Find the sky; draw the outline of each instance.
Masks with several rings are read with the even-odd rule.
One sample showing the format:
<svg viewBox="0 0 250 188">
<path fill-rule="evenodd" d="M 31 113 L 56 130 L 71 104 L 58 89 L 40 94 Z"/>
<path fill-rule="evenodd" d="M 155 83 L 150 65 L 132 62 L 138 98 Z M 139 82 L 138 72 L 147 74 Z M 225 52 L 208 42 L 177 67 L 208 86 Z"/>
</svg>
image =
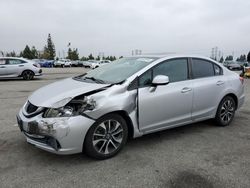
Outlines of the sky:
<svg viewBox="0 0 250 188">
<path fill-rule="evenodd" d="M 212 48 L 217 46 L 219 51 L 225 56 L 232 54 L 236 56 L 250 51 L 250 0 L 87 0 L 0 0 L 0 51 L 8 52 L 14 50 L 18 52 L 24 49 L 25 45 L 34 46 L 39 50 L 42 50 L 47 40 L 48 33 L 50 33 L 56 48 L 57 55 L 60 56 L 66 55 L 69 41 L 72 48 L 78 48 L 80 56 L 85 56 L 91 53 L 97 56 L 100 52 L 106 55 L 127 56 L 131 55 L 131 51 L 135 49 L 141 49 L 143 54 L 158 53 L 171 53 L 198 54 L 210 56 Z"/>
</svg>

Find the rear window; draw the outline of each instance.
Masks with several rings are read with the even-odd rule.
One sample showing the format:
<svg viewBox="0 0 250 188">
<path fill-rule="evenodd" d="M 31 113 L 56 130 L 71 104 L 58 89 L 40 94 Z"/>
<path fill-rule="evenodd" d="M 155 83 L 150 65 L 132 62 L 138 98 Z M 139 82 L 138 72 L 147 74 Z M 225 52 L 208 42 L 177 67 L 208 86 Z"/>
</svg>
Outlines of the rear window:
<svg viewBox="0 0 250 188">
<path fill-rule="evenodd" d="M 200 59 L 197 59 L 193 58 L 192 61 L 192 68 L 193 78 L 200 78 L 213 76 L 215 75 L 214 68 L 214 63 L 204 60 Z"/>
<path fill-rule="evenodd" d="M 218 75 L 222 75 L 222 71 L 221 67 L 215 64 L 214 65 L 214 72 L 216 76 Z"/>
</svg>

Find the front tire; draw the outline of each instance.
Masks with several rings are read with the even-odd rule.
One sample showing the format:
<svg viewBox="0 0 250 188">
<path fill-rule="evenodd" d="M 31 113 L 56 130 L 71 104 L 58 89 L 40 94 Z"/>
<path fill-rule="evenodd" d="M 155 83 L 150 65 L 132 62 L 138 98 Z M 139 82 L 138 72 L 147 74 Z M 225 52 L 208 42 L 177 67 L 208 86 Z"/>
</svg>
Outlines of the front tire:
<svg viewBox="0 0 250 188">
<path fill-rule="evenodd" d="M 85 151 L 87 155 L 94 158 L 103 160 L 114 156 L 122 149 L 125 144 L 127 140 L 128 134 L 128 130 L 126 122 L 120 115 L 116 114 L 109 114 L 105 116 L 104 116 L 97 120 L 89 130 L 85 138 L 84 147 Z"/>
<path fill-rule="evenodd" d="M 217 124 L 217 125 L 222 126 L 228 126 L 232 121 L 234 117 L 236 108 L 236 103 L 234 99 L 230 96 L 225 96 L 220 103 L 218 108 L 217 111 L 216 115 L 215 120 Z"/>
</svg>

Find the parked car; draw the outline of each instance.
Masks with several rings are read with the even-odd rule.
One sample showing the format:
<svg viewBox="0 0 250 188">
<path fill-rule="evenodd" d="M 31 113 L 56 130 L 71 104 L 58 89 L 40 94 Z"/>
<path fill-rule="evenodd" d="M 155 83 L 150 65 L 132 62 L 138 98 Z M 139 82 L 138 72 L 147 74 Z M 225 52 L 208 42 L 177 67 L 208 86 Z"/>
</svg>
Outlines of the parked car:
<svg viewBox="0 0 250 188">
<path fill-rule="evenodd" d="M 236 62 L 234 61 L 225 61 L 223 64 L 224 66 L 231 70 L 242 70 L 242 66 Z"/>
<path fill-rule="evenodd" d="M 34 76 L 38 76 L 42 75 L 42 70 L 39 65 L 40 64 L 35 63 L 34 61 L 22 58 L 10 57 L 0 57 L 0 77 L 21 77 L 25 80 L 30 80 L 34 78 Z"/>
<path fill-rule="evenodd" d="M 112 62 L 109 60 L 99 60 L 101 61 L 97 61 L 93 63 L 91 63 L 91 68 L 94 69 L 104 65 L 108 65 L 107 64 Z"/>
<path fill-rule="evenodd" d="M 71 66 L 76 67 L 80 66 L 79 65 L 79 61 L 77 60 L 70 62 L 72 63 Z"/>
<path fill-rule="evenodd" d="M 91 66 L 93 63 L 97 63 L 97 60 L 87 60 L 89 61 L 84 61 L 82 62 L 82 66 L 86 68 L 91 68 Z"/>
<path fill-rule="evenodd" d="M 84 67 L 84 65 L 85 61 L 81 61 L 81 59 L 78 63 L 79 68 L 80 67 Z"/>
<path fill-rule="evenodd" d="M 229 70 L 212 59 L 196 56 L 169 55 L 164 57 L 150 56 L 123 58 L 107 65 L 78 76 L 53 83 L 34 92 L 28 99 L 17 116 L 19 126 L 29 143 L 41 149 L 58 154 L 72 154 L 84 151 L 87 155 L 99 159 L 105 159 L 116 155 L 123 147 L 129 137 L 135 138 L 147 134 L 213 118 L 218 126 L 227 126 L 232 122 L 236 110 L 242 106 L 245 98 L 243 80 L 239 75 Z"/>
<path fill-rule="evenodd" d="M 63 67 L 61 68 L 66 67 L 71 67 L 72 66 L 72 62 L 68 59 L 59 59 L 59 60 L 54 62 L 54 66 L 57 67 Z"/>
<path fill-rule="evenodd" d="M 39 59 L 32 59 L 32 60 L 40 65 L 40 67 L 43 67 L 50 68 L 54 66 L 54 60 Z"/>
</svg>

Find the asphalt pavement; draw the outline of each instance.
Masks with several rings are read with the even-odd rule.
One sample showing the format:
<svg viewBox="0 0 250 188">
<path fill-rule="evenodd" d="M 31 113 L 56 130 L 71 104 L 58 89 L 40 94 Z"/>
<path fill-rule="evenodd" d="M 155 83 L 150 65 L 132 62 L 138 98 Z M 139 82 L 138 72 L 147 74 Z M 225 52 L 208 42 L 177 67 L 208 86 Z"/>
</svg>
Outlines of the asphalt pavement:
<svg viewBox="0 0 250 188">
<path fill-rule="evenodd" d="M 103 161 L 99 161 L 89 158 L 83 154 L 78 154 L 65 156 L 55 155 L 39 149 L 27 143 L 24 137 L 17 127 L 15 116 L 26 100 L 29 95 L 35 90 L 45 85 L 59 80 L 86 72 L 87 70 L 83 68 L 53 68 L 49 69 L 44 69 L 44 75 L 32 81 L 24 81 L 21 79 L 0 79 L 0 187 L 52 187 L 108 187 L 159 187 L 182 188 L 188 187 L 197 188 L 203 187 L 207 188 L 218 187 L 250 187 L 250 80 L 245 80 L 246 89 L 245 87 L 246 100 L 244 106 L 236 113 L 235 118 L 231 125 L 227 127 L 218 127 L 214 125 L 213 121 L 207 121 L 189 125 L 148 135 L 129 141 L 125 147 L 116 157 Z"/>
</svg>

